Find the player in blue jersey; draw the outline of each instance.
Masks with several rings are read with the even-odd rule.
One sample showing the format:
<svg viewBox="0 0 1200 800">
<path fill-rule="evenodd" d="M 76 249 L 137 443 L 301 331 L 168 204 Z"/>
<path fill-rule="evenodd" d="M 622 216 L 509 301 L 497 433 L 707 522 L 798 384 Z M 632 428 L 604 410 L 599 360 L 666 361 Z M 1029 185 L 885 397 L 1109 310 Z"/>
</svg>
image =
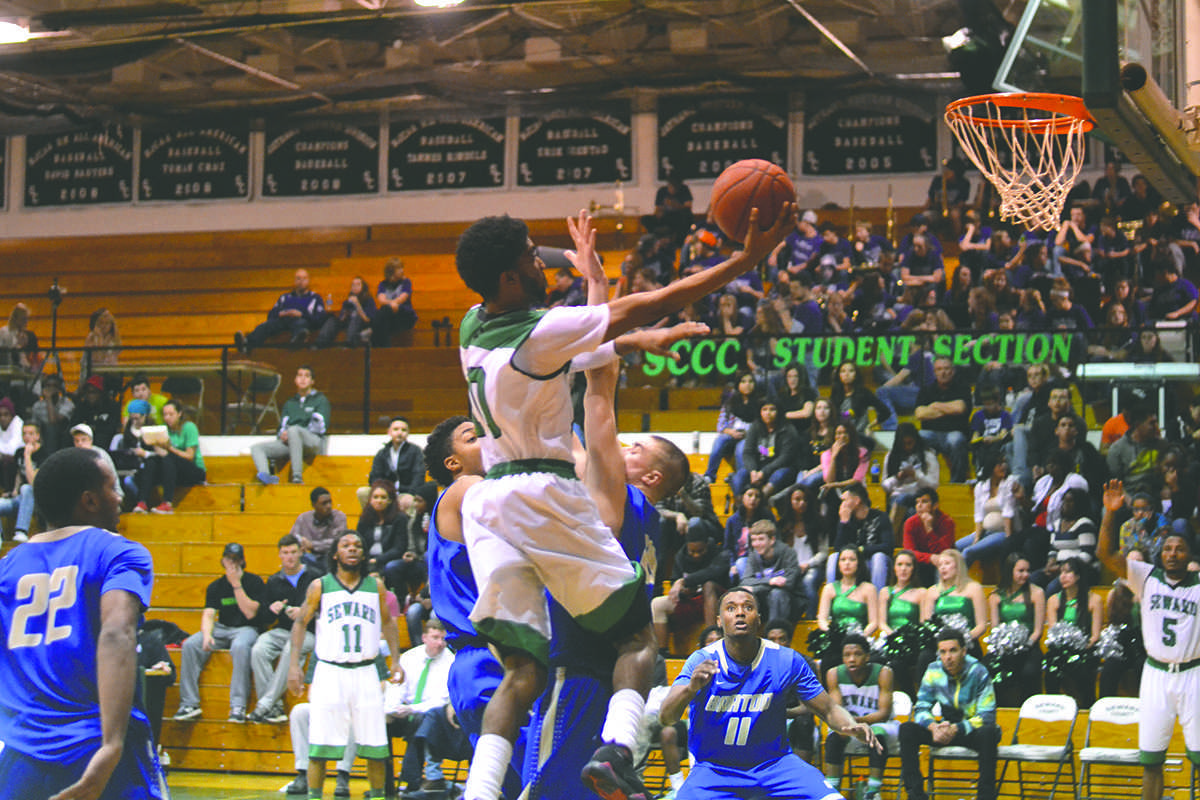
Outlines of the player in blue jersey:
<svg viewBox="0 0 1200 800">
<path fill-rule="evenodd" d="M 587 451 L 576 453 L 576 464 L 604 523 L 611 528 L 630 561 L 640 562 L 644 575 L 655 575 L 661 524 L 654 504 L 678 492 L 690 471 L 687 457 L 671 441 L 653 436 L 624 448 L 618 442 L 614 399 L 619 373 L 616 363 L 588 371 L 584 407 Z M 617 653 L 610 643 L 586 631 L 556 602 L 550 601 L 552 635 L 549 664 L 555 680 L 535 705 L 523 773 L 529 800 L 562 797 L 564 786 L 571 786 L 601 741 L 607 706 L 612 690 L 611 676 Z M 679 326 L 664 335 L 672 337 L 694 333 L 692 328 Z"/>
<path fill-rule="evenodd" d="M 51 455 L 39 470 L 33 486 L 38 509 L 51 529 L 33 537 L 0 561 L 0 633 L 6 645 L 0 652 L 0 795 L 23 800 L 144 800 L 170 797 L 152 743 L 151 726 L 144 712 L 135 702 L 137 677 L 137 632 L 144 609 L 149 605 L 153 580 L 152 560 L 146 548 L 115 533 L 121 515 L 116 473 L 93 449 L 68 448 Z"/>
<path fill-rule="evenodd" d="M 789 800 L 832 800 L 842 796 L 825 782 L 821 772 L 791 753 L 786 734 L 788 689 L 795 689 L 799 697 L 837 733 L 856 738 L 878 751 L 880 746 L 869 726 L 855 721 L 847 710 L 833 701 L 800 653 L 760 638 L 760 620 L 754 594 L 748 588 L 736 587 L 723 594 L 720 603 L 720 622 L 725 638 L 690 655 L 663 703 L 659 718 L 663 725 L 676 723 L 690 704 L 689 749 L 694 761 L 687 779 L 677 794 L 677 800 L 737 798 L 785 798 Z"/>
<path fill-rule="evenodd" d="M 473 744 L 479 739 L 484 708 L 503 678 L 504 669 L 470 621 L 469 616 L 478 596 L 465 544 L 462 539 L 462 497 L 468 488 L 483 478 L 482 458 L 474 423 L 466 416 L 453 416 L 439 423 L 427 438 L 424 453 L 426 468 L 431 477 L 446 488 L 435 504 L 431 517 L 426 551 L 430 595 L 434 612 L 446 627 L 446 642 L 456 655 L 447 680 L 451 703 L 459 723 Z M 503 786 L 504 796 L 515 798 L 520 791 L 520 775 L 512 765 L 519 765 L 524 757 L 523 735 L 514 746 L 514 754 Z"/>
</svg>

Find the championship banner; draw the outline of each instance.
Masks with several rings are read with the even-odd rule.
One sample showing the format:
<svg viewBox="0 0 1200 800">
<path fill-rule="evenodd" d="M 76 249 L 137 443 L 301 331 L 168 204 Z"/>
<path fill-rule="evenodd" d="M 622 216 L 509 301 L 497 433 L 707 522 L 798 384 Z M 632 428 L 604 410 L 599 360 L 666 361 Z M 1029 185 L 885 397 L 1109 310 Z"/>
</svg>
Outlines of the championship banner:
<svg viewBox="0 0 1200 800">
<path fill-rule="evenodd" d="M 102 128 L 49 135 L 31 135 L 27 137 L 24 198 L 26 208 L 41 207 L 128 203 L 133 200 L 133 130 L 121 125 L 110 125 Z"/>
<path fill-rule="evenodd" d="M 787 170 L 787 97 L 780 95 L 762 97 L 718 96 L 662 98 L 658 105 L 658 179 L 663 182 L 675 174 L 685 180 L 714 178 L 730 165 L 740 160 L 754 158 L 768 160 Z"/>
<path fill-rule="evenodd" d="M 616 113 L 592 113 L 566 110 L 536 117 L 521 117 L 519 131 L 517 185 L 522 186 L 545 186 L 611 183 L 630 180 L 632 176 L 632 139 L 631 116 L 627 109 Z"/>
<path fill-rule="evenodd" d="M 419 121 L 396 120 L 392 122 L 388 151 L 388 190 L 393 191 L 416 191 L 455 188 L 496 188 L 504 186 L 505 118 L 497 118 L 454 121 L 423 120 Z"/>
<path fill-rule="evenodd" d="M 838 175 L 930 172 L 937 168 L 937 116 L 931 98 L 877 93 L 863 93 L 847 96 L 814 94 L 806 95 L 805 109 L 803 173 L 807 175 Z"/>
</svg>

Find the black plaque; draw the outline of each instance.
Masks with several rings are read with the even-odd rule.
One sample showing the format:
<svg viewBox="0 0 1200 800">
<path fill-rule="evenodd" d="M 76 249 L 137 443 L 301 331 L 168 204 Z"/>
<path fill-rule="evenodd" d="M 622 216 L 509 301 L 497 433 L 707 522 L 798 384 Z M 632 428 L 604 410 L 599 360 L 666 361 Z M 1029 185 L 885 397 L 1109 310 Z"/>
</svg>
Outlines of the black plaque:
<svg viewBox="0 0 1200 800">
<path fill-rule="evenodd" d="M 629 111 L 611 113 L 591 113 L 576 111 L 564 111 L 537 117 L 521 117 L 518 147 L 518 172 L 517 181 L 519 186 L 548 186 L 574 184 L 613 183 L 632 179 L 632 137 Z"/>
<path fill-rule="evenodd" d="M 102 128 L 50 135 L 30 135 L 26 141 L 25 202 L 26 207 L 41 207 L 125 203 L 131 202 L 133 197 L 133 131 L 125 126 L 113 125 Z"/>
<path fill-rule="evenodd" d="M 184 126 L 143 130 L 140 151 L 138 196 L 141 201 L 171 201 L 246 198 L 249 193 L 249 129 L 244 126 Z"/>
<path fill-rule="evenodd" d="M 498 118 L 451 121 L 419 120 L 397 120 L 392 122 L 388 153 L 388 188 L 393 191 L 415 191 L 454 188 L 491 188 L 504 186 L 504 172 L 505 118 Z"/>
<path fill-rule="evenodd" d="M 262 194 L 271 197 L 326 196 L 377 193 L 379 185 L 379 130 L 337 120 L 316 120 L 287 125 L 267 126 Z"/>
<path fill-rule="evenodd" d="M 663 98 L 658 105 L 658 179 L 664 181 L 675 174 L 685 179 L 713 179 L 734 162 L 749 158 L 766 159 L 787 170 L 787 99 L 783 96 L 751 97 L 695 97 Z"/>
<path fill-rule="evenodd" d="M 7 137 L 0 137 L 0 188 L 0 206 L 0 210 L 7 208 L 7 141 Z"/>
<path fill-rule="evenodd" d="M 849 96 L 811 94 L 806 97 L 803 172 L 809 175 L 832 175 L 928 172 L 937 168 L 937 130 L 932 98 L 878 93 L 861 93 Z"/>
</svg>

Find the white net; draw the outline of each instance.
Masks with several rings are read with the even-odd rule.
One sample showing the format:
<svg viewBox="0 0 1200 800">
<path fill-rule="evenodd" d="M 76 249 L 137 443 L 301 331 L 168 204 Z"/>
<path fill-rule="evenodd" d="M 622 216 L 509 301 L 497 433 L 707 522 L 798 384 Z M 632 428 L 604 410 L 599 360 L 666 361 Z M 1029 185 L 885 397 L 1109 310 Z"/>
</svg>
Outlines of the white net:
<svg viewBox="0 0 1200 800">
<path fill-rule="evenodd" d="M 1080 99 L 1054 95 L 1000 94 L 968 98 L 951 104 L 945 115 L 946 121 L 969 158 L 996 188 L 1001 200 L 1001 218 L 1032 228 L 1055 230 L 1060 229 L 1063 207 L 1082 166 L 1085 133 L 1093 124 Z"/>
</svg>

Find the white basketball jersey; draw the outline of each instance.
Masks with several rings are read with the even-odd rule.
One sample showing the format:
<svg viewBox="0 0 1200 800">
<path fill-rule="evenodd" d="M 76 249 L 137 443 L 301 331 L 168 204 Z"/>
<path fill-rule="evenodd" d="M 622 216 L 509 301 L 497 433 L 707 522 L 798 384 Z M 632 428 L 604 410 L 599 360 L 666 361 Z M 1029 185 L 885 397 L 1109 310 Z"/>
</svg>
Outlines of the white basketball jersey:
<svg viewBox="0 0 1200 800">
<path fill-rule="evenodd" d="M 567 374 L 573 358 L 596 350 L 602 343 L 609 323 L 609 309 L 604 305 L 510 312 L 490 317 L 480 305 L 472 308 L 462 320 L 460 357 L 468 388 L 472 416 L 483 437 L 481 443 L 485 470 L 508 461 L 544 459 L 572 462 L 572 405 Z"/>
<path fill-rule="evenodd" d="M 314 651 L 319 660 L 334 663 L 355 663 L 374 660 L 378 654 L 382 632 L 378 586 L 374 577 L 365 576 L 354 590 L 347 589 L 333 574 L 321 577 L 322 593 L 320 607 L 316 620 Z"/>
<path fill-rule="evenodd" d="M 1171 586 L 1162 570 L 1144 562 L 1129 562 L 1129 580 L 1136 591 L 1140 590 L 1141 622 L 1146 651 L 1152 657 L 1162 662 L 1186 662 L 1200 659 L 1200 621 L 1197 617 L 1200 610 L 1200 576 L 1190 571 L 1179 584 Z"/>
</svg>

